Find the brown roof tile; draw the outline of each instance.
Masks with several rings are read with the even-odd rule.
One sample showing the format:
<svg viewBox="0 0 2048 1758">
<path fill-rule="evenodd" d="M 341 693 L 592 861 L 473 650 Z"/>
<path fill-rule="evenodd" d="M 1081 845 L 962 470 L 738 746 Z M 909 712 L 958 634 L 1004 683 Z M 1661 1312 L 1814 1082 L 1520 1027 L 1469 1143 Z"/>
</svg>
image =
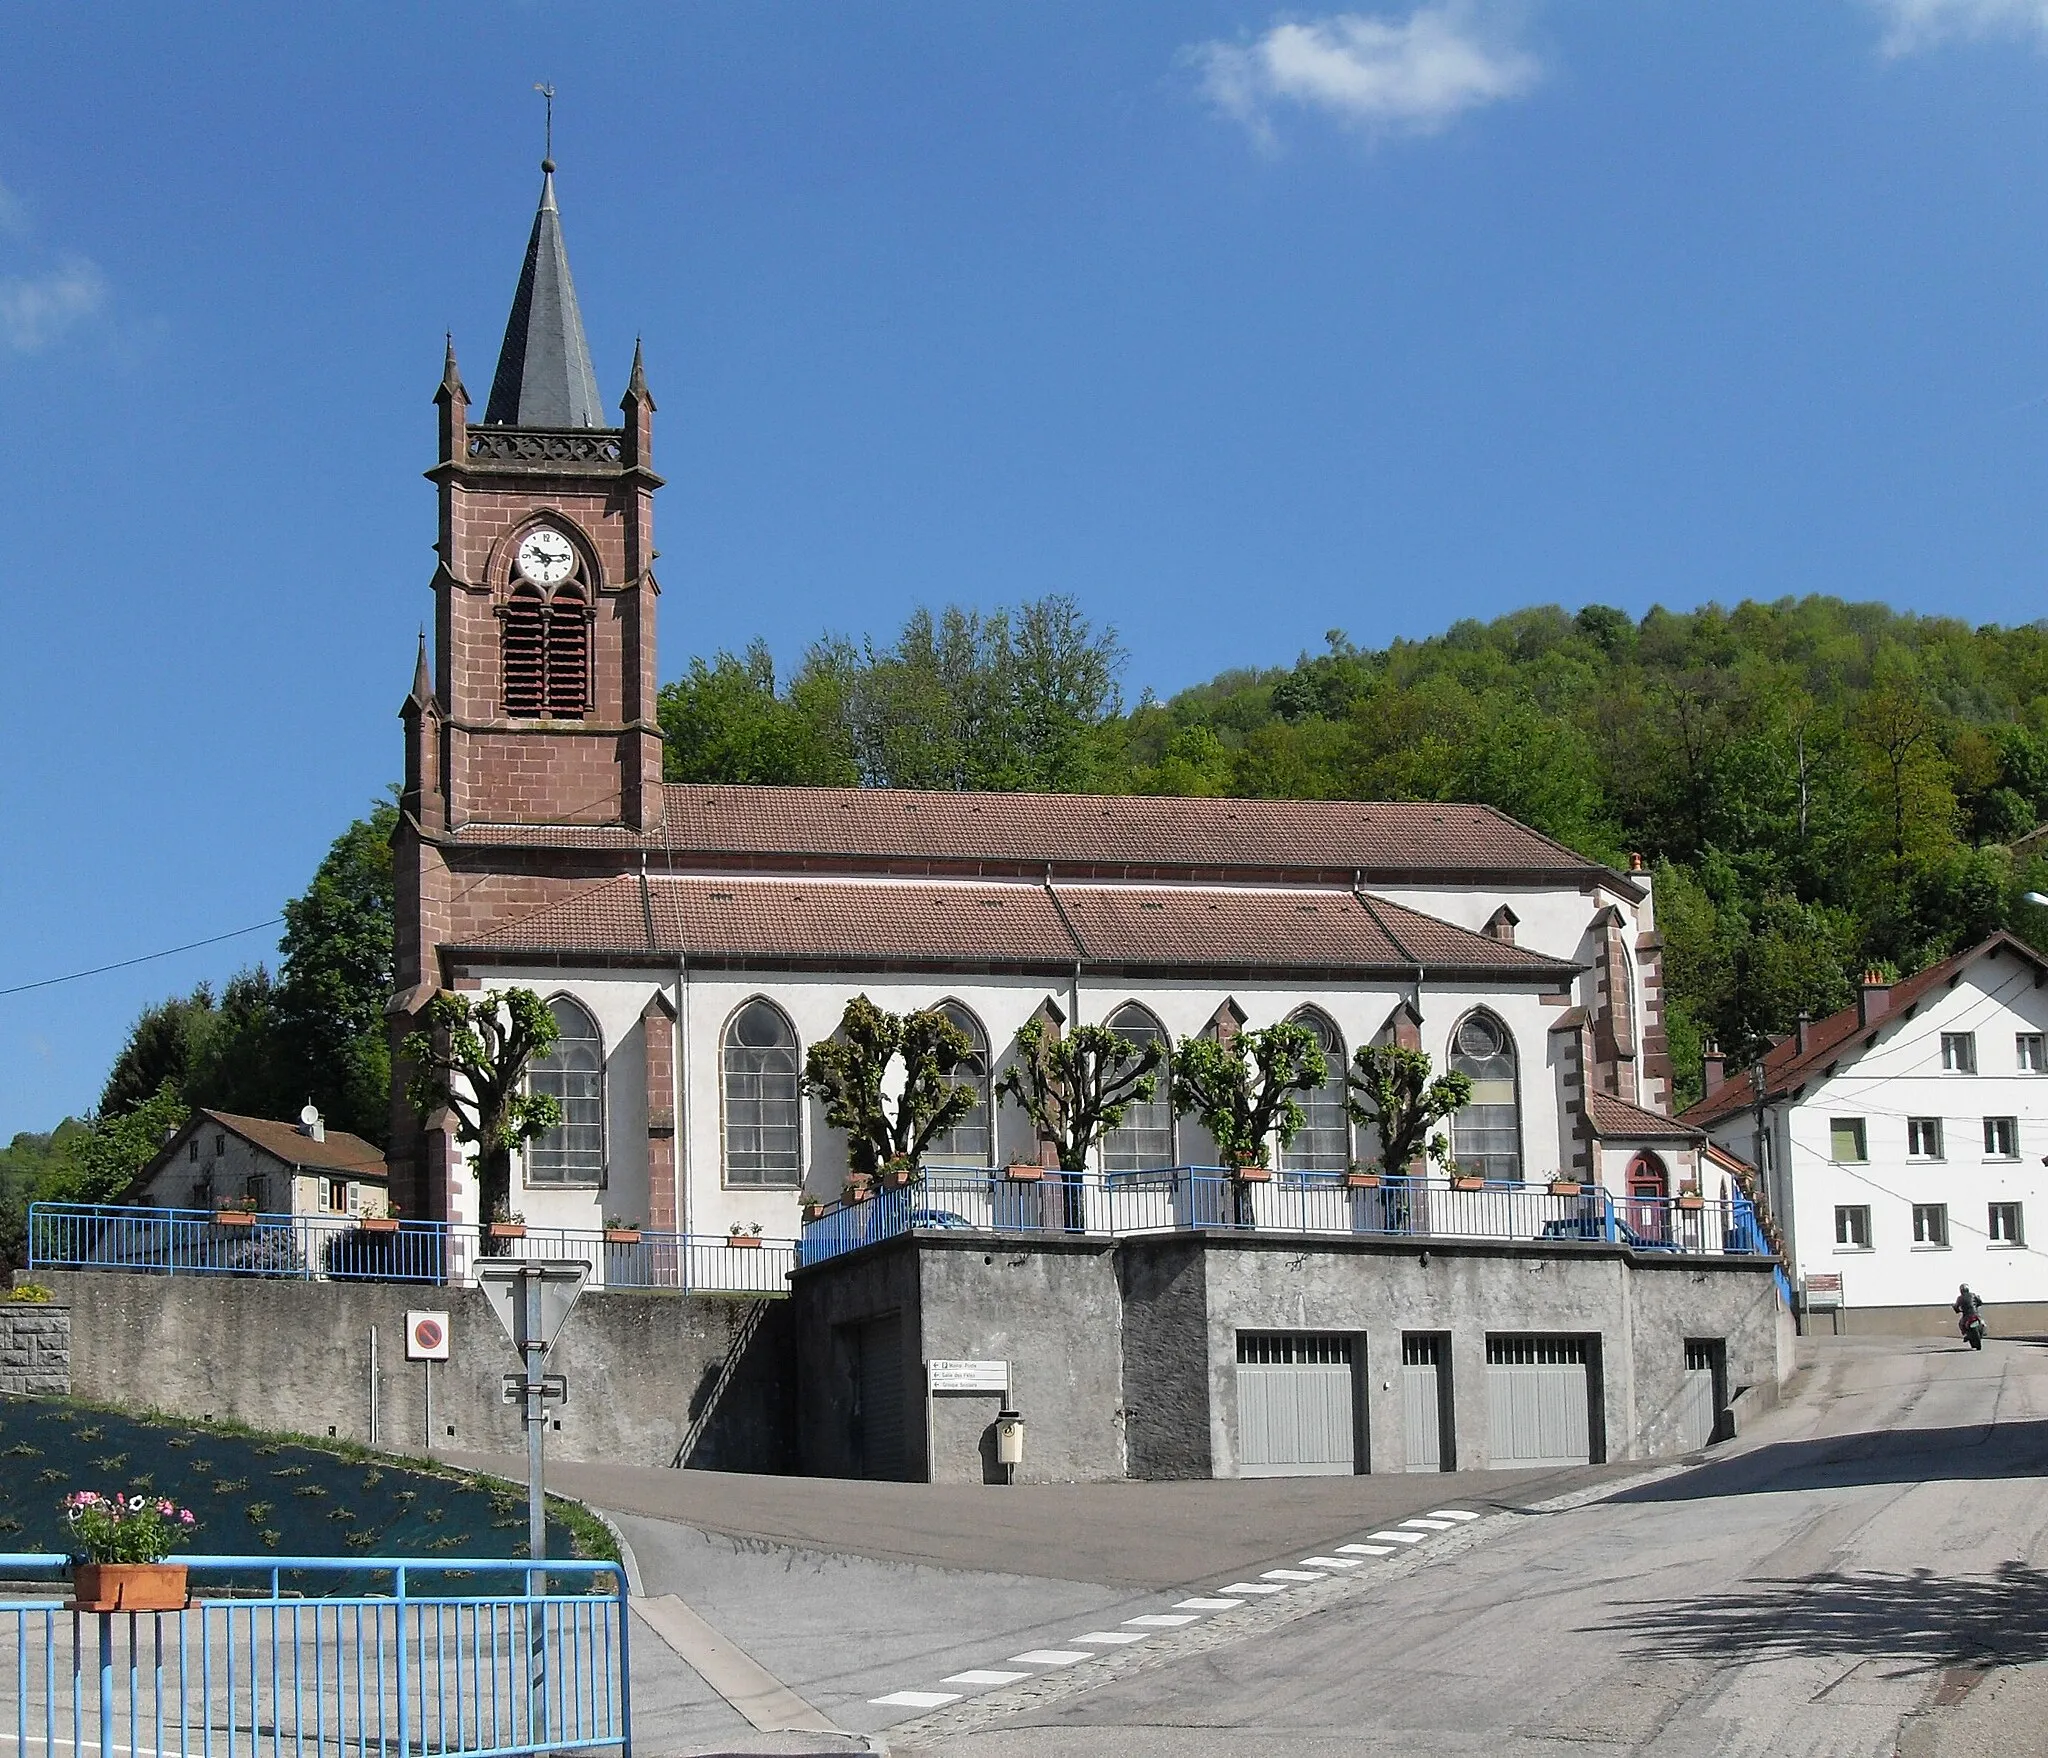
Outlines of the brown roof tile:
<svg viewBox="0 0 2048 1758">
<path fill-rule="evenodd" d="M 595 849 L 646 848 L 684 859 L 822 864 L 922 862 L 1015 870 L 1120 871 L 1187 869 L 1424 875 L 1474 872 L 1590 876 L 1603 868 L 1489 807 L 1463 804 L 1303 801 L 666 784 L 662 826 L 643 834 L 620 825 L 468 825 L 448 835 L 457 844 Z"/>
<path fill-rule="evenodd" d="M 2048 972 L 2048 960 L 2011 934 L 2001 930 L 1976 945 L 1890 986 L 1885 1013 L 1866 1026 L 1857 1003 L 1808 1025 L 1805 1050 L 1801 1050 L 1796 1032 L 1780 1041 L 1762 1059 L 1766 1100 L 1780 1099 L 1837 1058 L 1859 1036 L 1881 1029 L 1980 958 L 2009 950 L 2038 969 Z M 1757 1101 L 1752 1075 L 1744 1069 L 1682 1113 L 1684 1121 L 1706 1129 L 1749 1108 Z"/>
<path fill-rule="evenodd" d="M 1645 1137 L 1700 1140 L 1703 1132 L 1685 1123 L 1609 1094 L 1595 1092 L 1588 1095 L 1588 1112 L 1596 1133 L 1604 1137 L 1640 1138 Z"/>
<path fill-rule="evenodd" d="M 304 1135 L 296 1124 L 275 1120 L 252 1118 L 204 1108 L 197 1115 L 208 1118 L 282 1161 L 309 1169 L 351 1173 L 360 1177 L 383 1178 L 388 1175 L 383 1152 L 364 1139 L 344 1131 L 328 1130 L 323 1141 Z"/>
<path fill-rule="evenodd" d="M 974 963 L 1061 969 L 1081 957 L 1090 963 L 1188 968 L 1317 968 L 1409 972 L 1416 966 L 1553 981 L 1572 966 L 1376 899 L 1370 912 L 1349 891 L 1078 885 L 1044 886 L 961 882 L 781 880 L 625 876 L 603 882 L 494 931 L 467 950 L 490 953 L 910 963 Z"/>
</svg>

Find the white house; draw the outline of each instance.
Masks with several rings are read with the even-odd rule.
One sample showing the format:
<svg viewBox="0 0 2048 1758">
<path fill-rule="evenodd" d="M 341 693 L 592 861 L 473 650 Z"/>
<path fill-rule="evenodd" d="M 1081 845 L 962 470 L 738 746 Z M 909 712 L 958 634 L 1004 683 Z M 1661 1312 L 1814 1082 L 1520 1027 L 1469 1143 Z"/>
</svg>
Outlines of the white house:
<svg viewBox="0 0 2048 1758">
<path fill-rule="evenodd" d="M 384 1156 L 375 1145 L 348 1132 L 327 1130 L 316 1112 L 299 1124 L 249 1117 L 203 1108 L 195 1111 L 136 1178 L 131 1199 L 144 1206 L 202 1210 L 247 1203 L 262 1213 L 338 1217 L 381 1215 L 386 1212 L 388 1176 Z"/>
<path fill-rule="evenodd" d="M 1868 975 L 1855 1005 L 1786 1036 L 1752 1069 L 1730 1076 L 1710 1057 L 1707 1093 L 1683 1118 L 1756 1168 L 1796 1272 L 1818 1310 L 1837 1296 L 1851 1326 L 1923 1325 L 1939 1319 L 1965 1282 L 1994 1308 L 2048 1303 L 2048 1259 L 2034 1247 L 2029 1228 L 2048 1229 L 2048 961 L 2010 934 L 2003 934 L 1890 986 Z"/>
</svg>

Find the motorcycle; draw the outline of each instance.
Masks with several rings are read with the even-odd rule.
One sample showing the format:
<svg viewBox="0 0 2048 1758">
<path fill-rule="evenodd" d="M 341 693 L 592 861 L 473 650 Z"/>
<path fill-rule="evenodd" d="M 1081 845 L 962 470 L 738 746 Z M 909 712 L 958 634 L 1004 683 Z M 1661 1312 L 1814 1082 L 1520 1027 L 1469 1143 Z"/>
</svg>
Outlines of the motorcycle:
<svg viewBox="0 0 2048 1758">
<path fill-rule="evenodd" d="M 1981 1350 L 1983 1346 L 1986 1330 L 1981 1314 L 1973 1311 L 1963 1316 L 1959 1326 L 1961 1334 L 1973 1350 Z"/>
</svg>

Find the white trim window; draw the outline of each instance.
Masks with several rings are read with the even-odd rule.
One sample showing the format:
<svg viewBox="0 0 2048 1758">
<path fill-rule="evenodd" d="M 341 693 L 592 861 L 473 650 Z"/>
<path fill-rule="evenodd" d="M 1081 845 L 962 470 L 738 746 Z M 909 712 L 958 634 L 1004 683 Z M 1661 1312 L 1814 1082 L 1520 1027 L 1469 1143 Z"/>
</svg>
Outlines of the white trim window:
<svg viewBox="0 0 2048 1758">
<path fill-rule="evenodd" d="M 1991 1246 L 2012 1249 L 2023 1248 L 2025 1243 L 2023 1212 L 2023 1204 L 2016 1202 L 2001 1202 L 1988 1205 L 1988 1238 Z"/>
<path fill-rule="evenodd" d="M 1837 1118 L 1830 1119 L 1830 1158 L 1839 1163 L 1862 1163 L 1868 1160 L 1865 1120 L 1859 1117 L 1851 1118 Z"/>
<path fill-rule="evenodd" d="M 2015 1034 L 2016 1067 L 2020 1072 L 2033 1073 L 2048 1072 L 2048 1035 L 2036 1032 Z"/>
<path fill-rule="evenodd" d="M 976 1104 L 949 1129 L 934 1137 L 924 1156 L 929 1163 L 986 1167 L 994 1164 L 994 1138 L 990 1086 L 990 1062 L 987 1035 L 976 1016 L 960 1002 L 949 1000 L 939 1003 L 938 1010 L 970 1040 L 971 1053 L 955 1066 L 949 1078 L 953 1084 L 970 1085 L 976 1093 Z"/>
<path fill-rule="evenodd" d="M 1872 1247 L 1871 1208 L 1867 1205 L 1839 1205 L 1834 1209 L 1836 1249 L 1842 1250 L 1869 1251 Z"/>
<path fill-rule="evenodd" d="M 1162 1054 L 1155 1071 L 1155 1097 L 1150 1103 L 1129 1105 L 1119 1126 L 1103 1135 L 1101 1147 L 1103 1169 L 1108 1172 L 1164 1169 L 1175 1165 L 1175 1122 L 1171 1097 L 1170 1041 L 1158 1019 L 1139 1003 L 1129 1001 L 1110 1015 L 1106 1023 L 1118 1036 L 1141 1048 L 1147 1043 L 1157 1043 Z"/>
<path fill-rule="evenodd" d="M 1517 1057 L 1513 1040 L 1503 1022 L 1490 1013 L 1480 1009 L 1462 1019 L 1452 1033 L 1449 1060 L 1451 1069 L 1465 1074 L 1471 1081 L 1471 1099 L 1451 1119 L 1451 1153 L 1460 1171 L 1477 1173 L 1490 1182 L 1518 1182 L 1522 1179 Z"/>
<path fill-rule="evenodd" d="M 1939 1035 L 1943 1072 L 1974 1074 L 1977 1070 L 1975 1034 L 1971 1032 L 1945 1032 Z"/>
<path fill-rule="evenodd" d="M 796 1033 L 780 1008 L 758 996 L 742 1005 L 728 1023 L 723 1042 L 725 1181 L 729 1186 L 796 1188 L 802 1182 L 801 1061 Z"/>
<path fill-rule="evenodd" d="M 1314 1034 L 1325 1058 L 1326 1074 L 1323 1084 L 1298 1096 L 1305 1125 L 1281 1152 L 1281 1168 L 1287 1174 L 1308 1177 L 1325 1177 L 1344 1173 L 1350 1166 L 1351 1123 L 1348 1110 L 1347 1075 L 1344 1040 L 1335 1023 L 1315 1007 L 1302 1007 L 1290 1016 L 1290 1022 L 1305 1027 Z"/>
<path fill-rule="evenodd" d="M 1982 1120 L 1985 1157 L 1996 1159 L 2015 1159 L 2019 1157 L 2019 1136 L 2017 1119 L 2012 1117 L 1987 1117 Z"/>
<path fill-rule="evenodd" d="M 1940 1118 L 1909 1118 L 1907 1122 L 1907 1151 L 1910 1158 L 1922 1160 L 1938 1161 L 1943 1158 L 1942 1124 Z"/>
<path fill-rule="evenodd" d="M 604 1099 L 604 1047 L 595 1019 L 581 1004 L 568 995 L 557 995 L 548 1002 L 559 1032 L 547 1055 L 533 1061 L 527 1075 L 531 1092 L 552 1096 L 560 1107 L 561 1122 L 528 1145 L 525 1160 L 525 1185 L 596 1188 L 603 1184 L 605 1165 Z"/>
<path fill-rule="evenodd" d="M 1929 1249 L 1946 1249 L 1949 1244 L 1947 1204 L 1914 1204 L 1912 1209 L 1913 1241 L 1915 1247 Z"/>
</svg>

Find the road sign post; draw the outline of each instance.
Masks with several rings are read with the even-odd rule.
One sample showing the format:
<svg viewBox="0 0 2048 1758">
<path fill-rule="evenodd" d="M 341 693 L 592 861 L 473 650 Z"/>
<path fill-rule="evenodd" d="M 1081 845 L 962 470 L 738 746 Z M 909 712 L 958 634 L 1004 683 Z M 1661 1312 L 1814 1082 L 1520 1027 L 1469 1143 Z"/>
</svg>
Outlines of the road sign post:
<svg viewBox="0 0 2048 1758">
<path fill-rule="evenodd" d="M 477 1264 L 478 1283 L 522 1362 L 528 1460 L 529 1564 L 543 1565 L 546 1555 L 544 1468 L 544 1435 L 548 1402 L 566 1400 L 566 1382 L 545 1372 L 546 1359 L 589 1275 L 589 1265 L 578 1261 L 487 1260 Z M 545 1607 L 530 1605 L 528 1626 L 530 1723 L 533 1740 L 543 1739 L 546 1726 L 545 1653 Z M 544 1567 L 529 1566 L 529 1601 L 546 1599 L 547 1577 Z"/>
</svg>

